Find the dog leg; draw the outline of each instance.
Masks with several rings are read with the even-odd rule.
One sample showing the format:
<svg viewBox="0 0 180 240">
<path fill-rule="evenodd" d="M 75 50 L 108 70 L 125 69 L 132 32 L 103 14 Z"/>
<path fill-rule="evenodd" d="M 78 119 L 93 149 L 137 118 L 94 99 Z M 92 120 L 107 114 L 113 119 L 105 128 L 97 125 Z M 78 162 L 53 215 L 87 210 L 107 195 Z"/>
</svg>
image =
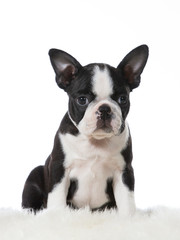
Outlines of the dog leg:
<svg viewBox="0 0 180 240">
<path fill-rule="evenodd" d="M 127 186 L 124 184 L 123 179 L 123 173 L 119 171 L 118 170 L 115 174 L 113 187 L 114 189 L 114 194 L 117 207 L 118 211 L 120 216 L 125 217 L 132 216 L 135 212 L 136 210 L 134 198 L 134 192 L 129 190 Z"/>
<path fill-rule="evenodd" d="M 32 210 L 35 212 L 40 210 L 45 207 L 46 207 L 46 202 L 47 198 L 44 189 L 44 168 L 43 166 L 39 166 L 32 170 L 27 179 L 25 184 L 22 196 L 22 207 L 25 208 Z"/>
<path fill-rule="evenodd" d="M 66 171 L 64 176 L 60 183 L 56 184 L 52 191 L 48 195 L 47 208 L 61 208 L 61 207 L 65 208 L 67 205 L 66 201 L 67 201 L 68 190 L 70 185 L 69 175 L 68 171 Z"/>
</svg>

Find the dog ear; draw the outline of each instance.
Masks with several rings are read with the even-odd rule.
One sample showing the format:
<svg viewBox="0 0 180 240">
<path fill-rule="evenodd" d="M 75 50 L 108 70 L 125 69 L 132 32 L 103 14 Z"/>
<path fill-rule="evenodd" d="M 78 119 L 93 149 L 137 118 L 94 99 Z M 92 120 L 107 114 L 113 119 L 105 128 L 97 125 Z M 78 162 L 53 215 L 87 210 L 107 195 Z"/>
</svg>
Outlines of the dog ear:
<svg viewBox="0 0 180 240">
<path fill-rule="evenodd" d="M 146 64 L 148 57 L 149 52 L 148 50 L 148 46 L 146 45 L 142 45 L 134 49 L 129 53 L 128 53 L 118 66 L 117 68 L 121 70 L 123 75 L 125 78 L 129 86 L 131 91 L 135 88 L 139 86 L 140 82 L 140 76 Z"/>
<path fill-rule="evenodd" d="M 71 82 L 75 77 L 81 67 L 82 67 L 78 61 L 73 57 L 67 53 L 63 51 L 56 49 L 50 49 L 49 52 L 50 60 L 53 68 L 56 74 L 56 81 L 59 87 L 65 90 L 66 92 L 66 88 L 71 84 Z"/>
</svg>

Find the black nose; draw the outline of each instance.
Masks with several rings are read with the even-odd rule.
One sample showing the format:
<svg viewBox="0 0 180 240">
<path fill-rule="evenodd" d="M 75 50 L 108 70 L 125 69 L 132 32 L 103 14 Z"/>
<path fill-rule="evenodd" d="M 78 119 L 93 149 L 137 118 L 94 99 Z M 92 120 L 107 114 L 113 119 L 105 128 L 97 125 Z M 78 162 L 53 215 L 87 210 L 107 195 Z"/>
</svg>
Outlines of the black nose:
<svg viewBox="0 0 180 240">
<path fill-rule="evenodd" d="M 104 104 L 100 106 L 98 110 L 100 114 L 100 118 L 104 120 L 106 120 L 110 118 L 111 118 L 111 108 L 106 104 Z"/>
</svg>

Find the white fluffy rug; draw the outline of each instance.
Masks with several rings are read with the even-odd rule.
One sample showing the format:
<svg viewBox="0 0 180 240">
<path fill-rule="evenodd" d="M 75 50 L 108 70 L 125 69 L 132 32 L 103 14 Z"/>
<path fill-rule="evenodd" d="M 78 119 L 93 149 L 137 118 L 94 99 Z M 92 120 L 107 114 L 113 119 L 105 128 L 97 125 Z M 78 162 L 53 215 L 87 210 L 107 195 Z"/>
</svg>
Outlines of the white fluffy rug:
<svg viewBox="0 0 180 240">
<path fill-rule="evenodd" d="M 86 209 L 75 211 L 67 209 L 63 210 L 58 209 L 56 210 L 46 210 L 40 213 L 35 216 L 24 211 L 17 211 L 10 209 L 0 209 L 0 240 L 56 240 L 131 240 L 180 240 L 180 210 L 159 207 L 150 211 L 138 211 L 134 217 L 127 219 L 121 219 L 116 212 L 117 211 L 98 213 L 91 213 Z"/>
</svg>

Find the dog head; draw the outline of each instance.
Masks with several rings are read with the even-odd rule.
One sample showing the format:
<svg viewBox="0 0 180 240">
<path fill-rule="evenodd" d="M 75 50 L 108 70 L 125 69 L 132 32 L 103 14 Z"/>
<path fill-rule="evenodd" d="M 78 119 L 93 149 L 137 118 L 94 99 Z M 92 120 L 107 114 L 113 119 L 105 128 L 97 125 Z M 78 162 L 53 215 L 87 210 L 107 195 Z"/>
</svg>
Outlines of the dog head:
<svg viewBox="0 0 180 240">
<path fill-rule="evenodd" d="M 86 135 L 90 138 L 99 139 L 109 138 L 115 135 L 119 135 L 124 130 L 126 117 L 129 111 L 130 104 L 129 97 L 129 93 L 140 84 L 140 76 L 146 64 L 148 56 L 148 48 L 146 45 L 142 45 L 129 52 L 115 69 L 114 67 L 104 64 L 90 64 L 83 67 L 74 57 L 63 51 L 55 49 L 51 49 L 49 52 L 51 63 L 56 74 L 56 81 L 59 87 L 65 90 L 69 97 L 69 109 L 68 111 L 70 119 L 77 128 L 79 132 Z"/>
</svg>

